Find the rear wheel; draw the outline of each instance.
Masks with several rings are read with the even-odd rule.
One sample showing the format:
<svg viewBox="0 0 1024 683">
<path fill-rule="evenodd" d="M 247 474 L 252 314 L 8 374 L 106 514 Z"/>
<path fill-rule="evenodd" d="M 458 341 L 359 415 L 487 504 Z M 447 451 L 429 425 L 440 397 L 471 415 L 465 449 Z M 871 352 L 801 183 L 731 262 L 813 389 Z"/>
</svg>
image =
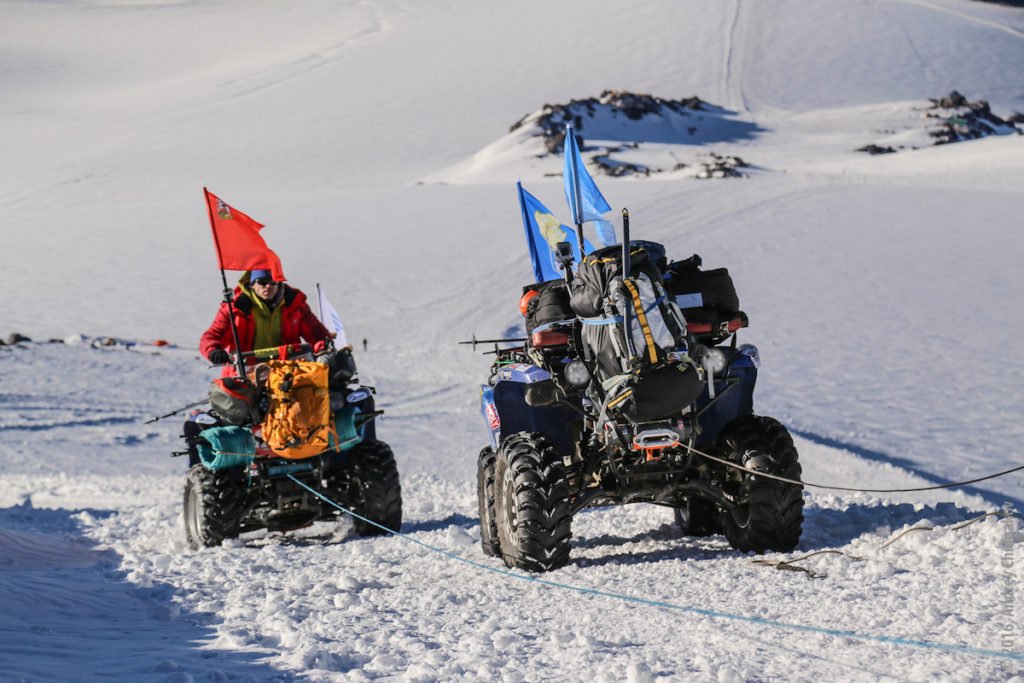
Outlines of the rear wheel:
<svg viewBox="0 0 1024 683">
<path fill-rule="evenodd" d="M 726 489 L 736 495 L 739 504 L 733 509 L 723 511 L 721 519 L 727 539 L 734 548 L 746 552 L 762 553 L 768 551 L 788 552 L 794 549 L 799 541 L 802 530 L 803 486 L 730 469 Z M 801 468 L 798 462 L 798 455 L 790 435 L 781 423 L 769 417 L 749 416 L 730 423 L 723 432 L 718 445 L 719 456 L 746 467 L 795 481 L 800 481 Z"/>
<path fill-rule="evenodd" d="M 567 564 L 570 555 L 571 514 L 566 476 L 560 457 L 552 445 L 541 435 L 522 432 L 508 437 L 502 443 L 496 458 L 494 474 L 496 523 L 501 553 L 507 566 L 535 572 L 551 571 Z"/>
<path fill-rule="evenodd" d="M 498 534 L 495 512 L 495 466 L 496 456 L 492 448 L 488 446 L 482 449 L 478 457 L 477 470 L 477 490 L 478 494 L 481 546 L 485 555 L 496 557 L 501 554 L 500 541 Z"/>
<path fill-rule="evenodd" d="M 375 440 L 367 440 L 353 447 L 348 453 L 347 462 L 331 483 L 331 489 L 340 493 L 351 509 L 361 517 L 353 517 L 356 532 L 361 536 L 385 535 L 390 530 L 396 532 L 400 530 L 402 518 L 402 502 L 399 475 L 393 452 L 386 443 Z"/>
<path fill-rule="evenodd" d="M 235 538 L 239 535 L 246 483 L 240 466 L 215 470 L 211 470 L 202 464 L 196 464 L 187 471 L 184 493 L 184 519 L 187 541 L 193 549 L 218 546 L 226 539 Z"/>
</svg>

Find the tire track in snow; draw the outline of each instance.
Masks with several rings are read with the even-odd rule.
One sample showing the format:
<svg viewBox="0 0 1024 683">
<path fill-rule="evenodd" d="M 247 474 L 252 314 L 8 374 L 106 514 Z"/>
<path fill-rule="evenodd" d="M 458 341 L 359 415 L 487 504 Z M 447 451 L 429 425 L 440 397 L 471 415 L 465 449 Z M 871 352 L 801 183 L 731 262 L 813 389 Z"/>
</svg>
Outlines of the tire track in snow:
<svg viewBox="0 0 1024 683">
<path fill-rule="evenodd" d="M 136 423 L 141 419 L 137 416 L 131 417 L 103 417 L 79 419 L 74 419 L 63 421 L 51 421 L 32 424 L 5 424 L 1 425 L 5 431 L 44 431 L 69 427 L 92 426 L 105 426 Z"/>
<path fill-rule="evenodd" d="M 938 6 L 924 0 L 895 0 L 893 1 L 925 7 L 934 11 L 948 14 L 991 28 L 999 30 L 1019 38 L 1024 39 L 1024 32 L 1022 32 L 999 23 L 969 14 L 944 7 Z"/>
<path fill-rule="evenodd" d="M 747 104 L 742 85 L 743 70 L 737 66 L 742 61 L 745 39 L 745 30 L 741 31 L 742 0 L 734 0 L 732 10 L 732 18 L 726 36 L 726 49 L 724 55 L 722 88 L 728 99 L 728 107 L 742 111 L 747 111 Z"/>
<path fill-rule="evenodd" d="M 931 80 L 932 72 L 928 61 L 923 57 L 905 24 L 891 12 L 880 6 L 878 0 L 871 0 L 871 4 L 877 11 L 885 16 L 898 27 L 906 40 L 907 44 L 917 60 L 922 70 L 926 75 L 928 80 Z"/>
</svg>

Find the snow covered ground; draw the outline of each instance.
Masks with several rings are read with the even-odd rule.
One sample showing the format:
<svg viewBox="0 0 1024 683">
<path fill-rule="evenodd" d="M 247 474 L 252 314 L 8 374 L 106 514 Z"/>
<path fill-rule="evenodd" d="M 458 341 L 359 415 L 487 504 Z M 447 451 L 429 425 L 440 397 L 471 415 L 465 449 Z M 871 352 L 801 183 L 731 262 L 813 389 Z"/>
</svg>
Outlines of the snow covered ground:
<svg viewBox="0 0 1024 683">
<path fill-rule="evenodd" d="M 870 494 L 807 488 L 803 539 L 794 553 L 760 558 L 738 554 L 721 538 L 679 538 L 669 510 L 651 506 L 590 510 L 574 518 L 572 563 L 539 583 L 480 553 L 474 458 L 487 439 L 476 402 L 489 359 L 455 342 L 520 330 L 517 292 L 531 275 L 515 195 L 515 178 L 565 221 L 559 158 L 541 157 L 538 141 L 508 128 L 541 107 L 623 89 L 673 99 L 695 96 L 720 108 L 732 132 L 673 146 L 655 141 L 628 153 L 632 163 L 696 162 L 712 153 L 744 158 L 746 178 L 698 181 L 687 171 L 595 180 L 614 209 L 629 207 L 634 236 L 663 242 L 675 258 L 699 252 L 708 267 L 728 266 L 752 326 L 741 337 L 762 350 L 755 410 L 782 419 L 795 434 L 806 481 L 855 488 L 916 488 L 975 478 L 1024 464 L 1024 365 L 1020 357 L 1024 136 L 1013 134 L 927 147 L 928 101 L 958 91 L 1004 118 L 1024 110 L 1024 10 L 965 0 L 835 0 L 831 2 L 447 2 L 88 0 L 0 2 L 0 136 L 0 337 L 18 331 L 34 341 L 0 348 L 0 681 L 407 680 L 1021 680 L 1024 676 L 1024 526 L 1019 518 L 983 514 L 1024 508 L 1020 472 L 955 489 L 899 494 Z M 396 450 L 404 492 L 404 537 L 358 539 L 347 521 L 284 535 L 256 534 L 213 550 L 189 551 L 180 519 L 184 463 L 167 455 L 179 447 L 179 420 L 143 421 L 204 397 L 211 371 L 195 349 L 219 302 L 221 286 L 201 192 L 203 186 L 262 223 L 291 283 L 309 292 L 321 282 L 356 343 L 360 376 L 376 386 L 385 415 L 378 432 Z M 877 157 L 853 151 L 870 143 L 907 147 Z M 790 572 L 755 563 L 810 555 Z"/>
</svg>

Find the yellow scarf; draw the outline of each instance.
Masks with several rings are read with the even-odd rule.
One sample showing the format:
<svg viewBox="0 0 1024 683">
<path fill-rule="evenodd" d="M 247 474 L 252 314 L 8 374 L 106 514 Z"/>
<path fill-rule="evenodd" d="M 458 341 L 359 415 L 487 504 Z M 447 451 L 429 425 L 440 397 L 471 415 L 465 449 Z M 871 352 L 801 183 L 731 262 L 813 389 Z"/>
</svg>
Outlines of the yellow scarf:
<svg viewBox="0 0 1024 683">
<path fill-rule="evenodd" d="M 252 314 L 254 322 L 254 335 L 253 346 L 254 350 L 276 347 L 282 345 L 282 316 L 283 284 L 279 284 L 277 293 L 273 300 L 269 302 L 264 301 L 247 286 L 243 284 L 242 289 L 250 298 L 253 302 Z"/>
</svg>

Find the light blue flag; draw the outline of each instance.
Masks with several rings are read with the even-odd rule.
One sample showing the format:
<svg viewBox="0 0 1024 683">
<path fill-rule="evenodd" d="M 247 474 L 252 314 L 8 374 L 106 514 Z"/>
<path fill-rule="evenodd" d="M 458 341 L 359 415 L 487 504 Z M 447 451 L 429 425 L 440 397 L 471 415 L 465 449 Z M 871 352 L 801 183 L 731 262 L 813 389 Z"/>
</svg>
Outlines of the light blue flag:
<svg viewBox="0 0 1024 683">
<path fill-rule="evenodd" d="M 599 241 L 605 246 L 616 243 L 614 227 L 601 216 L 612 209 L 602 195 L 584 165 L 571 122 L 566 127 L 564 154 L 563 182 L 566 199 L 571 211 L 573 223 L 577 225 L 590 221 L 594 221 Z"/>
<path fill-rule="evenodd" d="M 559 242 L 569 242 L 572 246 L 576 262 L 580 261 L 578 241 L 575 230 L 561 224 L 545 206 L 531 194 L 522 188 L 521 183 L 516 183 L 522 216 L 535 279 L 539 282 L 561 278 L 563 276 L 554 259 L 555 246 Z M 588 253 L 593 251 L 593 245 L 584 240 L 584 250 Z"/>
</svg>

